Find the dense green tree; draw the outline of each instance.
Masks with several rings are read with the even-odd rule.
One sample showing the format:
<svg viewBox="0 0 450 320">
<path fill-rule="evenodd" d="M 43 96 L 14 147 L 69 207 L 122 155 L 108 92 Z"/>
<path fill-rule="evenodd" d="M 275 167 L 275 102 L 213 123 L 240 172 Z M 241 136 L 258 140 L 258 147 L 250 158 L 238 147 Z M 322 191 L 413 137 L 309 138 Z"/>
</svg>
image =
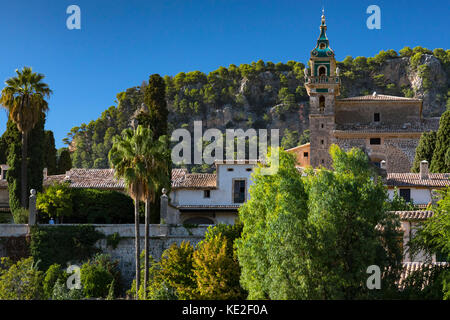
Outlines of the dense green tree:
<svg viewBox="0 0 450 320">
<path fill-rule="evenodd" d="M 420 139 L 415 153 L 415 157 L 412 168 L 411 167 L 411 172 L 416 172 L 416 173 L 420 171 L 420 162 L 426 159 L 430 165 L 431 163 L 436 143 L 436 132 L 432 131 L 428 132 L 423 132 Z"/>
<path fill-rule="evenodd" d="M 411 251 L 413 255 L 419 252 L 426 252 L 430 263 L 431 259 L 431 255 L 436 254 L 438 261 L 450 261 L 450 188 L 446 188 L 440 192 L 441 194 L 441 198 L 435 206 L 433 206 L 434 215 L 425 221 L 420 225 L 416 234 L 410 243 Z M 438 280 L 441 290 L 444 299 L 450 300 L 450 270 L 446 269 Z"/>
<path fill-rule="evenodd" d="M 439 126 L 436 136 L 436 144 L 431 163 L 430 170 L 433 172 L 450 172 L 450 163 L 446 162 L 445 159 L 446 154 L 450 148 L 450 111 L 445 111 L 442 115 L 440 119 Z"/>
<path fill-rule="evenodd" d="M 44 133 L 44 141 L 43 145 L 44 145 L 43 151 L 44 161 L 44 168 L 47 168 L 48 172 L 47 170 L 48 175 L 53 175 L 57 174 L 57 151 L 55 145 L 55 141 L 54 136 L 52 131 L 48 130 L 47 129 Z"/>
<path fill-rule="evenodd" d="M 46 188 L 45 192 L 41 193 L 38 193 L 37 198 L 36 207 L 39 211 L 40 217 L 42 217 L 46 220 L 52 218 L 59 218 L 62 222 L 64 217 L 67 217 L 71 215 L 73 211 L 72 196 L 68 182 L 63 184 L 58 184 L 52 185 Z"/>
<path fill-rule="evenodd" d="M 9 117 L 17 126 L 22 135 L 21 174 L 21 207 L 27 207 L 28 191 L 28 166 L 33 164 L 28 164 L 28 136 L 30 132 L 43 117 L 43 112 L 48 111 L 48 104 L 45 98 L 50 96 L 52 92 L 49 88 L 47 84 L 42 81 L 45 76 L 42 74 L 34 73 L 30 67 L 25 67 L 20 71 L 16 69 L 17 76 L 6 80 L 6 87 L 1 91 L 0 104 L 8 110 Z"/>
<path fill-rule="evenodd" d="M 298 146 L 299 136 L 298 132 L 293 130 L 286 129 L 285 128 L 283 137 L 281 141 L 281 148 L 282 146 L 285 150 L 288 149 Z"/>
<path fill-rule="evenodd" d="M 7 157 L 7 163 L 10 168 L 7 173 L 8 188 L 9 194 L 9 203 L 12 212 L 21 208 L 21 167 L 22 163 L 21 159 L 22 151 L 22 146 L 21 135 L 14 122 L 9 120 L 7 124 L 7 129 L 3 135 L 3 140 L 8 144 Z M 38 192 L 42 190 L 43 173 L 44 163 L 43 145 L 44 143 L 44 128 L 45 118 L 43 114 L 42 117 L 35 126 L 29 133 L 28 146 L 29 152 L 27 173 L 29 184 L 29 188 L 37 190 Z M 27 192 L 27 199 L 29 195 L 29 192 Z M 28 200 L 26 206 L 28 208 Z"/>
<path fill-rule="evenodd" d="M 59 153 L 57 169 L 57 174 L 63 174 L 70 170 L 72 167 L 72 162 L 69 149 L 67 148 L 62 148 L 57 152 Z"/>
<path fill-rule="evenodd" d="M 378 265 L 382 271 L 391 266 L 391 273 L 386 273 L 382 281 L 383 293 L 388 294 L 393 288 L 400 267 L 401 251 L 398 245 L 398 235 L 395 229 L 399 224 L 395 217 L 385 211 L 386 192 L 381 182 L 374 183 L 374 173 L 371 169 L 366 155 L 358 149 L 353 149 L 347 153 L 334 146 L 331 150 L 335 171 L 321 170 L 315 173 L 311 169 L 304 178 L 296 170 L 294 156 L 280 151 L 280 167 L 275 175 L 261 175 L 257 169 L 253 177 L 255 183 L 250 189 L 250 199 L 239 209 L 239 216 L 244 225 L 242 238 L 237 240 L 237 251 L 242 270 L 241 283 L 249 292 L 249 299 L 345 299 L 368 298 L 378 294 L 369 290 L 365 285 L 368 276 L 366 271 L 369 265 Z"/>
</svg>

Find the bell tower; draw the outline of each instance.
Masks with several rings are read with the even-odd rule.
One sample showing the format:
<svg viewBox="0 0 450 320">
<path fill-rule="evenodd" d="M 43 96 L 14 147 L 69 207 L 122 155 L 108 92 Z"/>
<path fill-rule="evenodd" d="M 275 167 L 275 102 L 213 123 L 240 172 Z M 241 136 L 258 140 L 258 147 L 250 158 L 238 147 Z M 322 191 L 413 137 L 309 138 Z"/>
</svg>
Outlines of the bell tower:
<svg viewBox="0 0 450 320">
<path fill-rule="evenodd" d="M 309 118 L 310 122 L 310 144 L 311 152 L 310 164 L 314 167 L 323 166 L 327 168 L 331 168 L 332 161 L 328 151 L 330 146 L 334 141 L 332 133 L 335 128 L 335 104 L 336 96 L 340 96 L 340 85 L 339 70 L 336 66 L 336 62 L 334 52 L 329 45 L 329 41 L 326 34 L 327 27 L 325 21 L 325 16 L 322 12 L 320 31 L 320 35 L 317 41 L 316 47 L 312 50 L 309 62 L 309 72 L 305 67 L 305 85 L 307 92 L 310 97 L 310 113 Z"/>
</svg>

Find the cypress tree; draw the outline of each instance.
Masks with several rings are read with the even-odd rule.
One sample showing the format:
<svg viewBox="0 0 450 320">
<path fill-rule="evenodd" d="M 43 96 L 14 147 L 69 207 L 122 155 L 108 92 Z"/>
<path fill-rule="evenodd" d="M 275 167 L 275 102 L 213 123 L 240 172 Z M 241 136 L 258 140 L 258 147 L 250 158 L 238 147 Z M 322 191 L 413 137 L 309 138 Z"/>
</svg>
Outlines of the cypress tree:
<svg viewBox="0 0 450 320">
<path fill-rule="evenodd" d="M 18 130 L 16 124 L 9 120 L 7 124 L 7 129 L 3 136 L 4 141 L 8 143 L 7 158 L 7 164 L 10 167 L 7 172 L 7 177 L 9 196 L 9 202 L 11 211 L 13 212 L 21 207 L 20 198 L 21 200 L 21 161 L 22 143 L 21 134 Z M 44 158 L 43 150 L 45 139 L 44 127 L 45 121 L 45 113 L 41 118 L 29 134 L 28 145 L 28 164 L 27 168 L 28 184 L 28 191 L 34 188 L 37 192 L 42 191 Z"/>
<path fill-rule="evenodd" d="M 72 168 L 72 163 L 69 150 L 67 149 L 69 148 L 62 148 L 58 150 L 59 156 L 58 162 L 58 166 L 57 173 L 59 174 L 63 174 L 65 173 Z"/>
<path fill-rule="evenodd" d="M 416 172 L 416 173 L 420 171 L 420 161 L 427 160 L 431 164 L 436 143 L 436 131 L 430 131 L 428 132 L 423 132 L 420 139 L 419 143 L 416 149 L 414 162 L 410 172 Z"/>
<path fill-rule="evenodd" d="M 44 144 L 44 166 L 48 171 L 48 175 L 53 175 L 57 174 L 57 151 L 55 145 L 55 141 L 54 136 L 52 131 L 48 130 L 47 129 L 44 133 L 44 139 L 45 137 Z"/>
<path fill-rule="evenodd" d="M 431 163 L 430 170 L 432 172 L 438 173 L 439 172 L 443 173 L 450 172 L 450 163 L 445 161 L 446 154 L 450 148 L 450 110 L 445 111 L 440 118 L 439 128 L 436 137 L 436 145 Z"/>
<path fill-rule="evenodd" d="M 158 74 L 152 74 L 149 79 L 149 83 L 144 92 L 144 102 L 148 108 L 148 117 L 141 117 L 141 120 L 145 122 L 140 124 L 150 127 L 156 138 L 158 138 L 163 135 L 167 135 L 167 130 L 168 112 L 166 98 L 166 87 L 164 79 Z"/>
<path fill-rule="evenodd" d="M 148 127 L 152 130 L 155 139 L 168 134 L 168 112 L 166 98 L 166 85 L 164 80 L 159 74 L 154 74 L 150 76 L 148 84 L 145 89 L 144 94 L 144 102 L 148 109 L 148 113 L 142 113 L 137 116 L 137 120 L 139 124 Z M 160 198 L 162 194 L 161 190 L 156 190 L 155 195 L 155 199 L 151 205 L 150 214 L 150 223 L 160 223 Z M 167 170 L 166 174 L 170 177 L 171 173 L 171 162 L 167 163 Z M 170 186 L 166 186 L 166 189 L 170 189 Z"/>
</svg>

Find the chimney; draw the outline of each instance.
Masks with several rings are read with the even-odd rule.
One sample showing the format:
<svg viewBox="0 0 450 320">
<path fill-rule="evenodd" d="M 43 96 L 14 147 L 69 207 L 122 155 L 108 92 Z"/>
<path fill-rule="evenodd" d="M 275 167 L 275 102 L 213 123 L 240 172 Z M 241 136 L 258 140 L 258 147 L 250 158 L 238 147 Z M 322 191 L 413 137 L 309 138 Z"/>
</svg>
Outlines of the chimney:
<svg viewBox="0 0 450 320">
<path fill-rule="evenodd" d="M 428 179 L 429 177 L 428 161 L 424 160 L 420 162 L 420 178 L 421 180 Z"/>
<path fill-rule="evenodd" d="M 48 174 L 48 170 L 49 169 L 45 168 L 43 170 L 43 178 L 44 180 L 47 179 Z"/>
</svg>

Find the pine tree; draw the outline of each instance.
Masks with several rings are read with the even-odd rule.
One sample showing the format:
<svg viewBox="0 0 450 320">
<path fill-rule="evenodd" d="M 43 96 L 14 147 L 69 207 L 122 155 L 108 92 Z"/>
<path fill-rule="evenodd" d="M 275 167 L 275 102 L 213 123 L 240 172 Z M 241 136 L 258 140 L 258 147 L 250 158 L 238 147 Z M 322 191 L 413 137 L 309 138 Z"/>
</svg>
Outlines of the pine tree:
<svg viewBox="0 0 450 320">
<path fill-rule="evenodd" d="M 430 170 L 432 172 L 439 172 L 443 173 L 450 172 L 450 163 L 445 161 L 446 154 L 450 148 L 450 109 L 449 111 L 444 112 L 441 117 L 438 131 L 436 135 L 436 145 L 431 163 Z"/>
<path fill-rule="evenodd" d="M 420 168 L 420 162 L 424 160 L 428 161 L 428 163 L 431 163 L 433 156 L 434 151 L 436 144 L 436 131 L 431 131 L 427 132 L 423 132 L 418 145 L 416 149 L 415 157 L 413 165 L 410 172 L 419 172 Z"/>
</svg>

